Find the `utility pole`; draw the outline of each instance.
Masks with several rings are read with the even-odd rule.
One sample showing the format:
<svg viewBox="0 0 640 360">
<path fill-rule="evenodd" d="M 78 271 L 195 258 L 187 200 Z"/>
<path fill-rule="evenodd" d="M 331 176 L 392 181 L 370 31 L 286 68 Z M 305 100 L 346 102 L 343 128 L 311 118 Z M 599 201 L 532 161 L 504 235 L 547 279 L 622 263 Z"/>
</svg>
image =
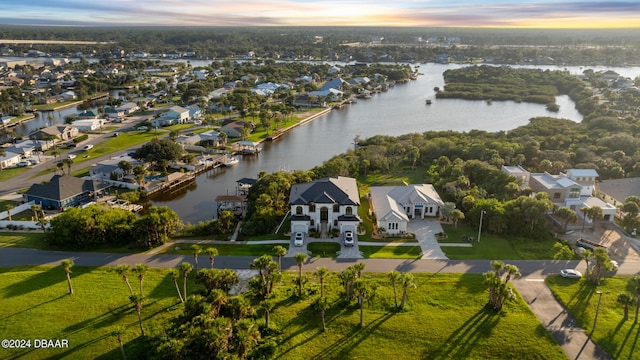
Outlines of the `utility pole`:
<svg viewBox="0 0 640 360">
<path fill-rule="evenodd" d="M 481 234 L 483 219 L 483 215 L 486 214 L 486 211 L 482 210 L 481 213 L 480 220 L 479 224 L 478 237 L 477 241 L 480 242 Z"/>
</svg>

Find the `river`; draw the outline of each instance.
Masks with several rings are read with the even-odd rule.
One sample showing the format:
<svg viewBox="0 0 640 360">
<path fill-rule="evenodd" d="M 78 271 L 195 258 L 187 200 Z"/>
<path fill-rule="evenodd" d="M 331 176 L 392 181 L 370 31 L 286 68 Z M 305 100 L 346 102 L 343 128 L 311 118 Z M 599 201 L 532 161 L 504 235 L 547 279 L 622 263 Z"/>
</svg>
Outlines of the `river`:
<svg viewBox="0 0 640 360">
<path fill-rule="evenodd" d="M 564 118 L 579 122 L 582 118 L 568 96 L 558 96 L 557 101 L 561 110 L 557 113 L 548 112 L 543 105 L 526 103 L 504 102 L 495 101 L 490 105 L 483 101 L 471 101 L 452 99 L 435 99 L 434 87 L 444 86 L 443 71 L 459 66 L 435 64 L 421 64 L 419 70 L 422 74 L 417 80 L 392 88 L 387 92 L 376 94 L 370 99 L 359 99 L 357 103 L 329 113 L 291 131 L 273 143 L 265 143 L 261 155 L 244 157 L 236 167 L 213 170 L 198 176 L 195 184 L 176 193 L 152 198 L 148 203 L 157 206 L 170 206 L 183 221 L 192 223 L 209 220 L 214 217 L 216 196 L 235 192 L 236 181 L 244 177 L 256 178 L 260 171 L 271 172 L 281 170 L 309 169 L 352 147 L 354 137 L 367 138 L 378 134 L 395 135 L 432 130 L 470 131 L 474 129 L 492 131 L 509 130 L 528 123 L 531 117 L 546 116 Z M 425 99 L 433 99 L 432 105 L 425 105 Z"/>
</svg>

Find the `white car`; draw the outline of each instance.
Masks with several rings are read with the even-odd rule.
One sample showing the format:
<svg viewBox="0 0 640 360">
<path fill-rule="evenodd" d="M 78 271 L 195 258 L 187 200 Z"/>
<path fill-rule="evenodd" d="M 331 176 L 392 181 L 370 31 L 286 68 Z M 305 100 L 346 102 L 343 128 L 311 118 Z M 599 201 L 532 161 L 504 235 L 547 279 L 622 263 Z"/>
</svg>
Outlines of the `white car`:
<svg viewBox="0 0 640 360">
<path fill-rule="evenodd" d="M 613 271 L 617 271 L 619 267 L 619 265 L 617 261 L 613 260 L 610 261 L 611 265 L 611 270 Z"/>
<path fill-rule="evenodd" d="M 73 159 L 77 157 L 77 155 L 73 154 L 69 153 L 71 154 L 69 154 L 66 156 L 70 159 Z"/>
<path fill-rule="evenodd" d="M 31 165 L 32 164 L 28 161 L 21 161 L 15 166 L 20 167 L 26 167 Z"/>
<path fill-rule="evenodd" d="M 346 231 L 344 236 L 344 240 L 345 246 L 354 246 L 354 236 L 352 231 Z"/>
<path fill-rule="evenodd" d="M 580 278 L 583 276 L 582 275 L 579 271 L 572 269 L 564 269 L 560 271 L 560 275 L 565 278 Z"/>
<path fill-rule="evenodd" d="M 302 232 L 298 232 L 296 233 L 295 234 L 294 241 L 294 245 L 297 246 L 303 246 L 304 236 Z"/>
<path fill-rule="evenodd" d="M 84 146 L 83 149 L 85 151 L 91 150 L 94 146 L 92 144 L 88 144 Z"/>
</svg>

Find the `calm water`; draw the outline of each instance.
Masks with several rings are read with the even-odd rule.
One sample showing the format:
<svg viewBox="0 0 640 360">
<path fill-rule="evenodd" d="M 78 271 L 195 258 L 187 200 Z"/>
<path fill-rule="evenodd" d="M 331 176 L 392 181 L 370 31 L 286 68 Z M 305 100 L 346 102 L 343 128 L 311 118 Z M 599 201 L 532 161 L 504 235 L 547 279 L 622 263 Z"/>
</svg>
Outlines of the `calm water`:
<svg viewBox="0 0 640 360">
<path fill-rule="evenodd" d="M 244 177 L 255 178 L 260 171 L 270 172 L 280 170 L 309 169 L 350 148 L 356 135 L 365 138 L 380 134 L 395 135 L 432 130 L 444 130 L 467 131 L 474 129 L 492 131 L 509 130 L 528 123 L 531 117 L 549 116 L 581 121 L 582 117 L 575 109 L 573 103 L 565 96 L 558 97 L 560 113 L 549 113 L 543 105 L 495 101 L 490 105 L 483 101 L 470 101 L 450 99 L 445 100 L 435 99 L 433 89 L 444 85 L 442 74 L 444 70 L 455 67 L 451 65 L 421 64 L 419 70 L 424 74 L 415 81 L 394 87 L 388 92 L 375 95 L 371 98 L 332 112 L 286 134 L 274 143 L 265 143 L 263 152 L 257 156 L 244 158 L 237 166 L 228 169 L 214 170 L 200 175 L 193 186 L 170 196 L 154 198 L 148 203 L 159 206 L 170 206 L 184 221 L 195 222 L 211 219 L 215 213 L 215 196 L 235 192 L 236 181 Z M 425 99 L 433 99 L 432 105 L 425 105 Z"/>
</svg>

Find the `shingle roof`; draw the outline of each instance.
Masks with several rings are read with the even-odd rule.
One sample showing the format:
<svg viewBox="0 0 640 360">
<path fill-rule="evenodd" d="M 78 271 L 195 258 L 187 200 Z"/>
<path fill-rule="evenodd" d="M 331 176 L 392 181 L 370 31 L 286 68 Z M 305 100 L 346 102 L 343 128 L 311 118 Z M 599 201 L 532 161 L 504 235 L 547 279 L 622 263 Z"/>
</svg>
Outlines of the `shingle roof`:
<svg viewBox="0 0 640 360">
<path fill-rule="evenodd" d="M 42 184 L 34 184 L 29 188 L 25 194 L 37 197 L 56 200 L 60 201 L 66 199 L 76 196 L 85 192 L 94 192 L 108 187 L 108 185 L 92 180 L 85 180 L 71 176 L 54 175 L 49 182 Z"/>
<path fill-rule="evenodd" d="M 289 204 L 298 205 L 313 203 L 351 205 L 360 206 L 358 189 L 355 179 L 346 177 L 335 177 L 316 180 L 308 183 L 296 184 L 291 187 L 291 191 L 289 199 Z"/>
</svg>

